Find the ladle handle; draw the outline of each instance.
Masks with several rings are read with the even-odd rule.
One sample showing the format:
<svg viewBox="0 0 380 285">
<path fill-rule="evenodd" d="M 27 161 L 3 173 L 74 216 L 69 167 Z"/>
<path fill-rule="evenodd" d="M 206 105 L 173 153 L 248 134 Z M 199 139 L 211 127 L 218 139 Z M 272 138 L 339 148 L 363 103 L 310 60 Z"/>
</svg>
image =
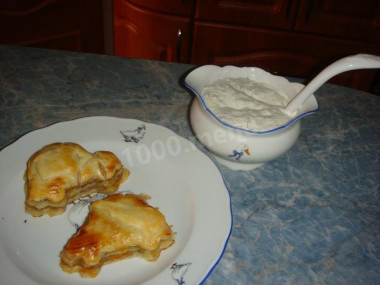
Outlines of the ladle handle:
<svg viewBox="0 0 380 285">
<path fill-rule="evenodd" d="M 333 63 L 327 67 L 321 72 L 305 87 L 291 100 L 285 108 L 285 113 L 292 116 L 297 112 L 298 108 L 302 106 L 305 101 L 322 85 L 331 78 L 336 75 L 343 72 L 351 70 L 362 69 L 367 69 L 380 68 L 380 57 L 372 55 L 366 54 L 356 54 L 358 55 L 349 56 L 341 59 Z"/>
</svg>

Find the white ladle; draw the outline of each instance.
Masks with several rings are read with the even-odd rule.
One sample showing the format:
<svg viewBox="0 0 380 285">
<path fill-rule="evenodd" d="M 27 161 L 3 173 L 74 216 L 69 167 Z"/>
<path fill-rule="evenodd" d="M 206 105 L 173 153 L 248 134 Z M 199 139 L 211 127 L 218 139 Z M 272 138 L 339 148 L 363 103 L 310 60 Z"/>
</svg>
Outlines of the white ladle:
<svg viewBox="0 0 380 285">
<path fill-rule="evenodd" d="M 293 98 L 283 110 L 287 115 L 291 116 L 295 116 L 298 110 L 309 97 L 320 87 L 327 81 L 334 76 L 340 73 L 347 71 L 359 69 L 367 69 L 380 68 L 380 57 L 372 55 L 366 54 L 356 54 L 358 55 L 349 56 L 341 59 L 333 63 L 327 67 L 321 72 L 306 86 Z"/>
</svg>

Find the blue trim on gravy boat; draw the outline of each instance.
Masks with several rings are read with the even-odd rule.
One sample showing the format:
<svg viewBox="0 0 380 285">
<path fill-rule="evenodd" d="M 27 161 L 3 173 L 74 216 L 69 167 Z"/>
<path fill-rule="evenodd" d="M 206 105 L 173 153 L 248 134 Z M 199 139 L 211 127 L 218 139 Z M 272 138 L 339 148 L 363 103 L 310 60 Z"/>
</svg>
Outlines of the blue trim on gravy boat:
<svg viewBox="0 0 380 285">
<path fill-rule="evenodd" d="M 258 135 L 269 134 L 278 131 L 287 127 L 303 117 L 315 113 L 319 111 L 319 105 L 318 100 L 314 97 L 316 99 L 317 107 L 316 109 L 302 113 L 289 121 L 285 124 L 277 128 L 266 131 L 257 131 L 249 130 L 238 127 L 233 126 L 226 123 L 220 120 L 207 106 L 201 95 L 198 92 L 198 91 L 185 81 L 184 82 L 186 87 L 193 91 L 197 97 L 201 100 L 203 106 L 207 112 L 215 118 L 218 122 L 227 127 L 233 129 L 253 134 L 260 134 Z"/>
</svg>

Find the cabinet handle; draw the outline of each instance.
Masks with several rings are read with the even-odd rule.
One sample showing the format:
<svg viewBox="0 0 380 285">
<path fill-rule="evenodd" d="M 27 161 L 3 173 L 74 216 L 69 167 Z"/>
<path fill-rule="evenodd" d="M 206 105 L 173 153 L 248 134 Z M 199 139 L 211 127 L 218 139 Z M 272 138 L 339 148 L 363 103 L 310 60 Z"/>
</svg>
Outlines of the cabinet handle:
<svg viewBox="0 0 380 285">
<path fill-rule="evenodd" d="M 178 30 L 177 39 L 177 62 L 180 62 L 181 58 L 181 53 L 182 37 L 182 33 L 181 29 Z"/>
</svg>

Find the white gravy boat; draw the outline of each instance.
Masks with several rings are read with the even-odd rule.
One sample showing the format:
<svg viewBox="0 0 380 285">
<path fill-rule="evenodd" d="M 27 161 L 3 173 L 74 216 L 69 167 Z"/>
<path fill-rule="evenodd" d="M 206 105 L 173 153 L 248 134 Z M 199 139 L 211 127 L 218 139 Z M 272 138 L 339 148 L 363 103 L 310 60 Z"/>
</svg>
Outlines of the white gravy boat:
<svg viewBox="0 0 380 285">
<path fill-rule="evenodd" d="M 184 83 L 196 96 L 190 107 L 190 123 L 197 138 L 213 155 L 218 162 L 234 170 L 250 170 L 278 157 L 291 148 L 297 140 L 301 129 L 301 123 L 300 118 L 318 111 L 319 107 L 313 92 L 330 78 L 341 72 L 354 69 L 379 67 L 379 57 L 367 55 L 357 55 L 339 61 L 323 71 L 306 87 L 300 83 L 290 82 L 284 77 L 273 75 L 259 68 L 253 67 L 245 67 L 205 65 L 195 69 L 186 76 Z M 285 93 L 290 103 L 284 108 L 284 112 L 293 114 L 288 122 L 273 129 L 262 131 L 249 130 L 238 128 L 220 120 L 208 107 L 202 97 L 203 88 L 210 85 L 217 80 L 225 78 L 248 78 L 253 81 L 268 84 Z"/>
</svg>

